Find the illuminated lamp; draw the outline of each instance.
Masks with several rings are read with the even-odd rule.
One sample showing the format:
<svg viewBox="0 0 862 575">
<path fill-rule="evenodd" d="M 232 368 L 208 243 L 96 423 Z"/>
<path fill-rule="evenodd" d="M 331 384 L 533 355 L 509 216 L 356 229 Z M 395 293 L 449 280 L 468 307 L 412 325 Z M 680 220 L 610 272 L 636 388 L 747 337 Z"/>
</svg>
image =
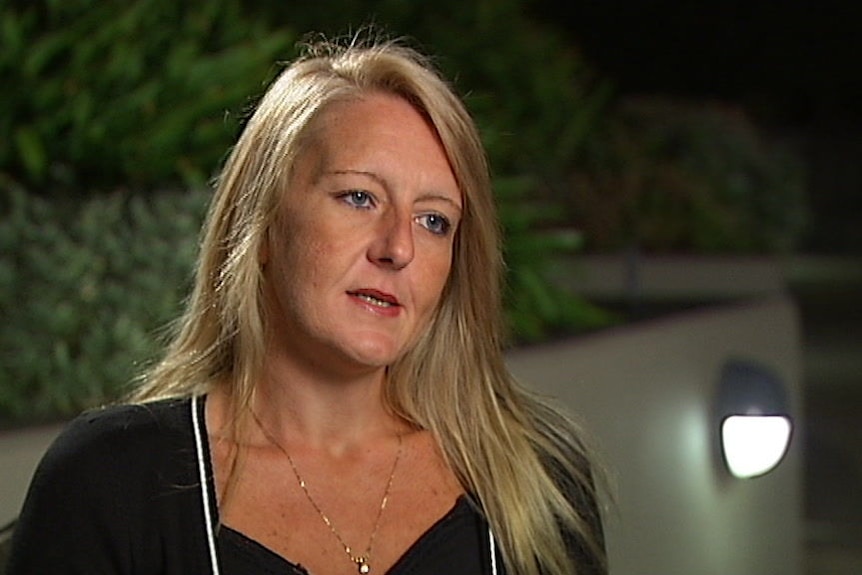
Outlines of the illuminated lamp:
<svg viewBox="0 0 862 575">
<path fill-rule="evenodd" d="M 716 405 L 722 458 L 730 473 L 737 478 L 757 477 L 770 471 L 780 463 L 787 451 L 792 433 L 792 420 L 790 416 L 786 390 L 782 380 L 775 373 L 759 363 L 748 360 L 729 360 L 722 368 Z"/>
</svg>

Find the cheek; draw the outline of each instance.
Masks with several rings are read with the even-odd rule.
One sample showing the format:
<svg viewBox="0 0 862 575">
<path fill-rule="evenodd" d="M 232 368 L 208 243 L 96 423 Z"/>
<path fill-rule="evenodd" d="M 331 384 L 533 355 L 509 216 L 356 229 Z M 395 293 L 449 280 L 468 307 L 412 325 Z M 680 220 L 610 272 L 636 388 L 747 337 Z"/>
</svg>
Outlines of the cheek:
<svg viewBox="0 0 862 575">
<path fill-rule="evenodd" d="M 420 280 L 420 288 L 423 292 L 422 295 L 427 307 L 428 314 L 437 307 L 443 291 L 446 285 L 451 271 L 452 261 L 451 254 L 447 253 L 431 260 L 427 264 Z"/>
<path fill-rule="evenodd" d="M 324 242 L 312 240 L 296 240 L 285 255 L 283 272 L 298 289 L 314 293 L 322 286 L 326 279 L 326 266 L 321 263 L 327 261 L 328 246 Z"/>
</svg>

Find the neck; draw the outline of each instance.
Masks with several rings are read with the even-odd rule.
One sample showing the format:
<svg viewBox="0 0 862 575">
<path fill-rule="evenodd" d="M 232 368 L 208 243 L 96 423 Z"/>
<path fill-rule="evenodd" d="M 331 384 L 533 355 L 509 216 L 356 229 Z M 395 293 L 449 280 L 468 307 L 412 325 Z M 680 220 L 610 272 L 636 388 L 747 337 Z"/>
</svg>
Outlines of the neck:
<svg viewBox="0 0 862 575">
<path fill-rule="evenodd" d="M 369 441 L 397 435 L 405 430 L 404 422 L 390 414 L 383 404 L 382 394 L 386 376 L 385 367 L 347 375 L 328 372 L 322 369 L 303 370 L 284 362 L 270 362 L 256 390 L 252 406 L 257 416 L 278 440 L 286 442 L 302 442 L 308 446 L 325 449 L 335 454 L 349 450 Z"/>
</svg>

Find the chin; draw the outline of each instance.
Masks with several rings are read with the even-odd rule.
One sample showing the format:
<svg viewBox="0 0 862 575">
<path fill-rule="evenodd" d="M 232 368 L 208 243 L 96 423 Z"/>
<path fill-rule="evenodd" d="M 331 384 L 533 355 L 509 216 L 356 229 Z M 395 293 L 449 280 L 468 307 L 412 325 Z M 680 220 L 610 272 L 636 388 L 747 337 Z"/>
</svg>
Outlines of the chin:
<svg viewBox="0 0 862 575">
<path fill-rule="evenodd" d="M 351 349 L 347 351 L 347 355 L 358 363 L 371 367 L 386 367 L 396 361 L 405 351 L 404 346 L 400 345 L 396 345 L 391 341 L 367 336 L 361 339 L 359 345 L 354 345 Z"/>
<path fill-rule="evenodd" d="M 400 354 L 374 350 L 357 351 L 351 354 L 352 360 L 358 364 L 373 368 L 381 368 L 389 366 L 396 361 Z"/>
</svg>

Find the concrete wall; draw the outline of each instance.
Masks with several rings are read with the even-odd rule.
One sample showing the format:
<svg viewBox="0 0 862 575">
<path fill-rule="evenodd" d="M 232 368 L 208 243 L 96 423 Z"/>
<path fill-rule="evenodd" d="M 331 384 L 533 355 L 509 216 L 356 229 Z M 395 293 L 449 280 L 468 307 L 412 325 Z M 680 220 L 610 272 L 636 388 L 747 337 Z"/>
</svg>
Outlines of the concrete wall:
<svg viewBox="0 0 862 575">
<path fill-rule="evenodd" d="M 739 306 L 728 306 L 616 329 L 595 336 L 513 351 L 510 355 L 510 367 L 525 381 L 562 400 L 585 421 L 600 446 L 616 484 L 617 507 L 606 525 L 613 575 L 797 575 L 801 573 L 801 466 L 798 439 L 793 440 L 786 460 L 770 474 L 753 480 L 731 480 L 718 465 L 712 442 L 711 397 L 723 360 L 736 356 L 752 357 L 775 369 L 786 380 L 798 422 L 800 407 L 800 334 L 793 303 L 780 298 Z M 59 428 L 52 427 L 0 434 L 0 525 L 17 514 L 36 461 Z"/>
<path fill-rule="evenodd" d="M 62 428 L 59 424 L 22 430 L 0 432 L 0 527 L 4 526 L 16 517 L 24 500 L 28 484 L 43 453 Z"/>
<path fill-rule="evenodd" d="M 731 479 L 721 467 L 715 451 L 711 402 L 721 365 L 730 357 L 754 358 L 778 372 L 787 384 L 796 421 L 800 423 L 801 344 L 796 309 L 788 299 L 776 298 L 743 305 L 726 306 L 603 332 L 595 336 L 514 351 L 510 356 L 510 367 L 523 380 L 561 400 L 577 414 L 594 435 L 612 473 L 617 499 L 616 511 L 607 520 L 609 554 L 613 575 L 794 575 L 802 572 L 802 503 L 799 429 L 784 462 L 768 475 L 748 480 Z"/>
</svg>

